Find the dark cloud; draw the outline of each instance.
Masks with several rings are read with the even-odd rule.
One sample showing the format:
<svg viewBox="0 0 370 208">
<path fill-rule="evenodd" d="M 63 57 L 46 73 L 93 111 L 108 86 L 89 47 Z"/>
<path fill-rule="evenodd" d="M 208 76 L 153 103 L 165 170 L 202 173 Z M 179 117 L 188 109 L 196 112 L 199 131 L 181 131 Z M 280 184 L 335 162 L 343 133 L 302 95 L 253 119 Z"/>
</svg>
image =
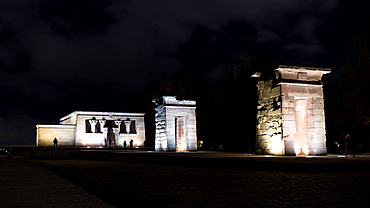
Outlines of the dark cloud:
<svg viewBox="0 0 370 208">
<path fill-rule="evenodd" d="M 145 0 L 138 1 L 94 0 L 70 0 L 66 1 L 28 0 L 23 1 L 3 0 L 0 3 L 0 70 L 1 96 L 7 104 L 0 105 L 3 119 L 0 123 L 1 138 L 10 138 L 10 132 L 19 127 L 20 118 L 24 126 L 31 127 L 22 136 L 15 134 L 11 137 L 30 143 L 34 141 L 34 127 L 36 123 L 55 121 L 60 117 L 76 110 L 103 110 L 122 111 L 126 110 L 121 99 L 129 93 L 146 86 L 157 78 L 169 76 L 182 67 L 194 67 L 212 71 L 225 63 L 237 63 L 242 52 L 270 55 L 280 62 L 291 64 L 307 63 L 317 66 L 336 68 L 337 60 L 343 59 L 346 41 L 350 38 L 356 28 L 360 28 L 366 25 L 369 3 L 362 1 L 280 0 L 257 0 L 249 1 L 241 0 L 229 1 L 221 0 L 205 1 L 193 0 L 183 1 L 163 0 L 159 1 Z"/>
<path fill-rule="evenodd" d="M 37 16 L 39 20 L 47 22 L 50 26 L 55 32 L 55 34 L 59 34 L 63 35 L 66 39 L 72 39 L 76 37 L 84 37 L 89 36 L 95 34 L 102 34 L 106 33 L 106 29 L 113 23 L 113 18 L 104 10 L 110 5 L 111 1 L 97 0 L 81 0 L 77 1 L 73 0 L 67 0 L 50 1 L 44 0 L 39 3 L 39 12 Z"/>
</svg>

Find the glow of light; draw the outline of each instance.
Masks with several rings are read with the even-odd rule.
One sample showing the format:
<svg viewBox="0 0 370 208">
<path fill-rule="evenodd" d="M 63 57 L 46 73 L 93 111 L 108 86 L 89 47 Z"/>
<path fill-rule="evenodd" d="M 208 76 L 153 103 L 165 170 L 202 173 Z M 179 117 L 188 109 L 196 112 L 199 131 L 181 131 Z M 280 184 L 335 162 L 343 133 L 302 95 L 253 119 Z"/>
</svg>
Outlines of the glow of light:
<svg viewBox="0 0 370 208">
<path fill-rule="evenodd" d="M 281 140 L 281 136 L 279 135 L 273 135 L 271 138 L 270 149 L 271 147 L 271 153 L 274 154 L 281 154 L 283 147 L 283 142 Z"/>
<path fill-rule="evenodd" d="M 340 157 L 347 157 L 345 156 L 337 156 Z"/>
<path fill-rule="evenodd" d="M 180 143 L 180 141 L 177 145 L 177 150 L 175 151 L 180 152 L 185 152 L 186 150 L 186 145 L 184 143 Z"/>
<path fill-rule="evenodd" d="M 302 151 L 304 155 L 308 155 L 308 148 L 306 143 L 304 146 L 303 144 Z"/>
<path fill-rule="evenodd" d="M 87 146 L 87 148 L 90 148 L 90 146 Z"/>
</svg>

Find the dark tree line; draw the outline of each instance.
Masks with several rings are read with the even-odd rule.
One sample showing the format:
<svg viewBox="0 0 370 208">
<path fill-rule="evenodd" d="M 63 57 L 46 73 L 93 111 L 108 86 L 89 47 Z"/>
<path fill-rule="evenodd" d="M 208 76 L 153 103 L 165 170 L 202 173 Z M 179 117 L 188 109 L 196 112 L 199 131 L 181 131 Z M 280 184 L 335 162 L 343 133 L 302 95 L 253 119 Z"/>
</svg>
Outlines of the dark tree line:
<svg viewBox="0 0 370 208">
<path fill-rule="evenodd" d="M 351 133 L 353 137 L 357 142 L 357 147 L 361 151 L 369 151 L 370 141 L 370 55 L 370 38 L 368 30 L 359 30 L 354 35 L 352 39 L 347 46 L 347 57 L 343 64 L 345 71 L 343 78 L 333 81 L 324 83 L 326 112 L 327 136 L 329 147 L 335 142 L 343 143 L 343 134 Z"/>
</svg>

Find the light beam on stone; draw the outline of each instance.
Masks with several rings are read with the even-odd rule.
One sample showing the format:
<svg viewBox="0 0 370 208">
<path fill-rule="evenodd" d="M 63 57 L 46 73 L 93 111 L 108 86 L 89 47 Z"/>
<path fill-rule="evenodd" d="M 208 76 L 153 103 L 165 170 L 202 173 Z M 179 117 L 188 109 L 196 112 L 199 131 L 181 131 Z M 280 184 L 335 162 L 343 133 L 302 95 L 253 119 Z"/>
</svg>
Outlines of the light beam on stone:
<svg viewBox="0 0 370 208">
<path fill-rule="evenodd" d="M 275 77 L 262 78 L 260 73 L 256 73 L 252 76 L 259 78 L 258 85 L 258 105 L 256 137 L 256 154 L 291 155 L 323 155 L 327 154 L 326 145 L 325 120 L 324 107 L 324 100 L 322 80 L 322 76 L 331 72 L 331 70 L 326 68 L 301 67 L 297 66 L 279 66 L 275 71 Z"/>
</svg>

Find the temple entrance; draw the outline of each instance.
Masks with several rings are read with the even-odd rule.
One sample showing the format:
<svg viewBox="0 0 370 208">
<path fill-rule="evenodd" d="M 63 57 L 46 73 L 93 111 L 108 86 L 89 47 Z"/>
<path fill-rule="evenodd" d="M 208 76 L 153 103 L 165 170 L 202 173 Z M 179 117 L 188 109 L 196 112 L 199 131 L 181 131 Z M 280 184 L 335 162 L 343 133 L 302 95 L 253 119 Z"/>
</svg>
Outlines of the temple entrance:
<svg viewBox="0 0 370 208">
<path fill-rule="evenodd" d="M 180 117 L 175 117 L 175 135 L 176 151 L 178 152 L 182 152 L 187 151 L 187 147 L 186 128 L 186 117 L 184 116 L 178 116 Z"/>
<path fill-rule="evenodd" d="M 107 147 L 115 147 L 116 145 L 115 132 L 114 134 L 113 128 L 109 127 L 108 129 L 107 136 Z"/>
<path fill-rule="evenodd" d="M 296 130 L 294 136 L 294 147 L 296 155 L 306 155 L 308 154 L 307 135 L 307 99 L 298 99 L 296 100 L 295 101 L 295 124 Z"/>
</svg>

